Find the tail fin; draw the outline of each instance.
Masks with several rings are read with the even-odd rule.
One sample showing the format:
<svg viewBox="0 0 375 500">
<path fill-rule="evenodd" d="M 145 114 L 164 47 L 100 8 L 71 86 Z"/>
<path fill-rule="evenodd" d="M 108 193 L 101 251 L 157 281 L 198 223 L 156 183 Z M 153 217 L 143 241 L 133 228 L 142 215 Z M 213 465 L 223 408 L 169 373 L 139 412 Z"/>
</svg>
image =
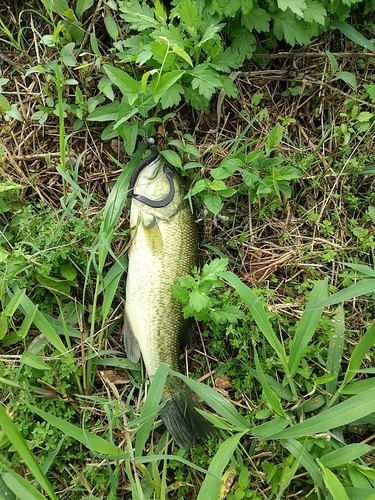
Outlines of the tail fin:
<svg viewBox="0 0 375 500">
<path fill-rule="evenodd" d="M 191 447 L 199 440 L 209 436 L 214 437 L 214 429 L 211 423 L 204 418 L 196 409 L 199 404 L 195 396 L 190 389 L 186 388 L 172 393 L 167 402 L 160 415 L 163 422 L 180 448 L 187 449 Z"/>
</svg>

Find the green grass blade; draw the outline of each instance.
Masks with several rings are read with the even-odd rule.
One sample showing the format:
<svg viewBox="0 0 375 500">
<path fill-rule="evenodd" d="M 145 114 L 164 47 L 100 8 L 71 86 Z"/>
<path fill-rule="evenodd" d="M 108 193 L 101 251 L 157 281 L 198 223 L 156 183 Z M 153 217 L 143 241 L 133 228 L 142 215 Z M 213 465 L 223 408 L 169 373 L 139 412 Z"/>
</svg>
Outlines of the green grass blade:
<svg viewBox="0 0 375 500">
<path fill-rule="evenodd" d="M 151 415 L 139 428 L 137 435 L 135 446 L 135 456 L 141 456 L 145 445 L 150 433 L 156 413 L 155 410 L 159 408 L 159 404 L 167 377 L 168 376 L 169 368 L 165 363 L 161 363 L 152 381 L 150 388 L 148 392 L 146 401 L 142 409 L 141 418 L 146 415 Z"/>
<path fill-rule="evenodd" d="M 256 369 L 263 391 L 266 401 L 276 414 L 281 415 L 279 416 L 286 417 L 282 407 L 279 399 L 276 395 L 272 390 L 268 384 L 261 367 L 258 356 L 255 346 L 254 347 L 254 357 Z"/>
<path fill-rule="evenodd" d="M 346 395 L 353 395 L 358 394 L 364 391 L 373 387 L 374 385 L 374 378 L 369 378 L 367 379 L 366 379 L 351 383 L 345 386 L 340 392 L 341 394 Z"/>
<path fill-rule="evenodd" d="M 208 470 L 208 473 L 201 487 L 197 500 L 217 500 L 220 496 L 220 489 L 222 484 L 221 479 L 224 470 L 236 449 L 241 438 L 246 432 L 242 432 L 234 435 L 229 438 L 222 443 L 212 460 Z"/>
<path fill-rule="evenodd" d="M 55 329 L 53 327 L 46 319 L 43 314 L 39 311 L 34 312 L 35 306 L 31 300 L 25 295 L 24 295 L 20 303 L 20 306 L 25 316 L 29 313 L 35 313 L 33 322 L 40 331 L 48 340 L 61 354 L 66 353 L 67 349 L 64 345 Z M 18 287 L 12 283 L 12 287 L 16 294 L 19 290 Z"/>
<path fill-rule="evenodd" d="M 326 410 L 317 415 L 312 417 L 285 430 L 272 435 L 270 439 L 278 439 L 297 438 L 303 436 L 308 436 L 317 433 L 322 433 L 334 428 L 343 426 L 348 424 L 375 412 L 375 386 L 343 402 L 332 408 Z"/>
<path fill-rule="evenodd" d="M 50 483 L 46 478 L 34 456 L 27 446 L 26 442 L 11 419 L 9 417 L 6 412 L 4 407 L 0 404 L 0 424 L 3 431 L 11 442 L 27 466 L 38 482 L 43 488 L 51 499 L 57 500 L 57 498 Z M 20 497 L 24 499 L 28 497 Z"/>
<path fill-rule="evenodd" d="M 293 396 L 291 392 L 288 387 L 284 387 L 281 383 L 277 382 L 274 378 L 269 375 L 265 374 L 265 378 L 267 383 L 272 390 L 278 397 L 283 399 L 287 401 L 291 400 Z M 244 363 L 248 371 L 260 382 L 258 375 L 256 370 L 246 363 Z"/>
<path fill-rule="evenodd" d="M 122 456 L 125 454 L 119 448 L 110 442 L 94 434 L 88 432 L 62 419 L 48 413 L 32 405 L 28 405 L 31 410 L 52 425 L 58 428 L 66 434 L 72 437 L 97 453 L 103 455 L 108 455 L 116 457 Z"/>
<path fill-rule="evenodd" d="M 346 464 L 346 469 L 348 473 L 351 483 L 352 484 L 354 488 L 363 488 L 367 489 L 370 487 L 370 483 L 366 476 L 363 475 L 361 471 L 360 471 L 355 467 L 351 464 Z"/>
<path fill-rule="evenodd" d="M 323 456 L 320 460 L 323 465 L 329 469 L 341 467 L 349 462 L 353 461 L 369 452 L 373 451 L 373 447 L 369 445 L 362 443 L 354 443 L 342 447 L 327 454 Z"/>
<path fill-rule="evenodd" d="M 182 379 L 198 396 L 201 399 L 215 411 L 219 415 L 225 419 L 234 427 L 240 429 L 249 429 L 249 423 L 224 396 L 205 384 L 196 381 L 185 376 L 180 373 L 171 370 L 172 374 Z"/>
<path fill-rule="evenodd" d="M 305 310 L 297 326 L 296 332 L 290 352 L 288 367 L 289 367 L 289 376 L 294 377 L 305 350 L 314 334 L 319 322 L 324 308 L 322 307 L 311 310 L 314 305 L 322 301 L 327 295 L 327 290 L 328 280 L 326 279 L 317 283 L 316 283 L 312 291 Z"/>
<path fill-rule="evenodd" d="M 365 356 L 371 348 L 375 343 L 375 323 L 372 324 L 356 346 L 352 353 L 344 379 L 343 383 L 340 387 L 338 393 L 340 393 L 345 386 L 355 377 L 356 373 L 360 366 Z"/>
<path fill-rule="evenodd" d="M 334 473 L 333 473 L 328 469 L 321 464 L 321 467 L 323 475 L 323 479 L 326 486 L 333 498 L 333 500 L 350 500 L 346 492 L 344 487 L 341 482 Z"/>
<path fill-rule="evenodd" d="M 344 301 L 349 300 L 353 298 L 365 295 L 375 293 L 375 279 L 369 279 L 365 279 L 351 286 L 332 295 L 326 299 L 319 302 L 310 308 L 312 309 L 317 309 L 337 304 Z"/>
<path fill-rule="evenodd" d="M 338 306 L 336 314 L 332 320 L 333 328 L 329 343 L 326 367 L 328 373 L 336 375 L 336 378 L 326 383 L 326 402 L 329 403 L 330 397 L 336 393 L 338 377 L 341 367 L 341 361 L 344 345 L 345 319 L 344 310 L 342 306 Z"/>
<path fill-rule="evenodd" d="M 283 447 L 284 447 L 295 457 L 301 456 L 300 461 L 301 464 L 309 474 L 315 484 L 322 488 L 323 484 L 323 481 L 321 472 L 315 461 L 308 451 L 304 447 L 299 441 L 292 439 L 287 440 L 283 440 L 281 443 Z"/>
<path fill-rule="evenodd" d="M 276 433 L 280 432 L 291 422 L 286 418 L 280 417 L 279 415 L 272 419 L 272 420 L 255 427 L 251 431 L 251 435 L 255 437 L 263 437 L 267 438 L 272 435 Z"/>
<path fill-rule="evenodd" d="M 330 25 L 331 28 L 335 28 L 341 31 L 344 35 L 355 43 L 359 45 L 364 47 L 373 52 L 375 51 L 375 47 L 373 43 L 356 30 L 353 26 L 342 21 L 332 21 Z"/>
<path fill-rule="evenodd" d="M 286 354 L 282 345 L 272 328 L 272 327 L 264 310 L 264 308 L 259 299 L 252 290 L 248 287 L 233 273 L 229 271 L 224 272 L 219 276 L 235 288 L 249 309 L 252 316 L 263 334 L 277 355 L 284 366 L 286 373 L 288 373 L 288 366 Z"/>
<path fill-rule="evenodd" d="M 3 475 L 4 482 L 8 487 L 10 489 L 16 494 L 18 498 L 22 499 L 33 500 L 47 500 L 47 498 L 37 490 L 34 486 L 21 476 L 10 469 L 6 468 L 9 471 Z M 6 497 L 3 498 L 6 500 Z"/>
<path fill-rule="evenodd" d="M 119 282 L 126 267 L 127 259 L 127 255 L 119 261 L 115 262 L 108 274 L 111 276 L 106 275 L 103 281 L 105 282 L 104 289 L 105 290 L 102 308 L 103 324 L 108 316 L 114 298 L 117 292 Z"/>
</svg>

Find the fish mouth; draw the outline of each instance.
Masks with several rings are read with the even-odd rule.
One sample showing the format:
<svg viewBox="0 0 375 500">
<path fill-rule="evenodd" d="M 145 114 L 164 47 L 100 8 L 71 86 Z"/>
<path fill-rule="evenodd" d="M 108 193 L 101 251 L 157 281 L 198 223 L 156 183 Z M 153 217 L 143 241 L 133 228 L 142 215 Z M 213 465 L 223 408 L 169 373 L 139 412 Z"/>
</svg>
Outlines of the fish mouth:
<svg viewBox="0 0 375 500">
<path fill-rule="evenodd" d="M 150 207 L 155 208 L 161 208 L 165 207 L 170 204 L 174 197 L 175 193 L 175 188 L 173 180 L 171 174 L 172 174 L 172 170 L 169 166 L 165 166 L 163 171 L 169 183 L 169 193 L 163 198 L 159 200 L 152 200 L 144 196 L 134 194 L 132 195 L 134 199 Z M 147 177 L 152 180 L 156 175 L 158 171 L 158 168 L 154 168 Z"/>
</svg>

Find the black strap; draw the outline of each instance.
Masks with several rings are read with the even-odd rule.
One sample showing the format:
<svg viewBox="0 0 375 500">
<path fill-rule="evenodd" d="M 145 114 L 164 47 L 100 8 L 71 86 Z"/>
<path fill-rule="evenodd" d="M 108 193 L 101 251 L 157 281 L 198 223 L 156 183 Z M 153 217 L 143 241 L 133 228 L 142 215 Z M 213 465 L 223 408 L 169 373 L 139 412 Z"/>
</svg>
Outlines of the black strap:
<svg viewBox="0 0 375 500">
<path fill-rule="evenodd" d="M 152 200 L 148 198 L 141 195 L 134 194 L 134 187 L 137 179 L 142 170 L 158 157 L 158 149 L 154 139 L 149 137 L 148 142 L 150 146 L 151 154 L 144 159 L 139 164 L 135 169 L 132 175 L 129 185 L 129 194 L 135 199 L 151 207 L 156 208 L 162 208 L 168 205 L 173 199 L 175 192 L 174 184 L 171 175 L 172 170 L 168 167 L 164 168 L 164 172 L 168 180 L 169 184 L 169 192 L 166 197 L 160 200 Z"/>
</svg>

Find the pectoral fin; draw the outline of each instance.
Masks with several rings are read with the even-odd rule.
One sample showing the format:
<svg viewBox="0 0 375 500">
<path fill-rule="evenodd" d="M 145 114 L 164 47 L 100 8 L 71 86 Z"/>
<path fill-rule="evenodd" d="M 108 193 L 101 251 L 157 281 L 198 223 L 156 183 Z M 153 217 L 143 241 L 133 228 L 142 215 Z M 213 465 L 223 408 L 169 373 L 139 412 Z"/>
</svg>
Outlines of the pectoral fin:
<svg viewBox="0 0 375 500">
<path fill-rule="evenodd" d="M 145 218 L 143 215 L 142 220 L 143 227 L 147 242 L 150 248 L 151 253 L 156 257 L 161 257 L 163 254 L 163 241 L 161 232 L 157 221 L 155 217 L 149 217 Z"/>
<path fill-rule="evenodd" d="M 129 360 L 135 363 L 139 361 L 140 355 L 140 350 L 138 342 L 132 330 L 125 311 L 124 318 L 123 329 L 125 349 Z"/>
</svg>

